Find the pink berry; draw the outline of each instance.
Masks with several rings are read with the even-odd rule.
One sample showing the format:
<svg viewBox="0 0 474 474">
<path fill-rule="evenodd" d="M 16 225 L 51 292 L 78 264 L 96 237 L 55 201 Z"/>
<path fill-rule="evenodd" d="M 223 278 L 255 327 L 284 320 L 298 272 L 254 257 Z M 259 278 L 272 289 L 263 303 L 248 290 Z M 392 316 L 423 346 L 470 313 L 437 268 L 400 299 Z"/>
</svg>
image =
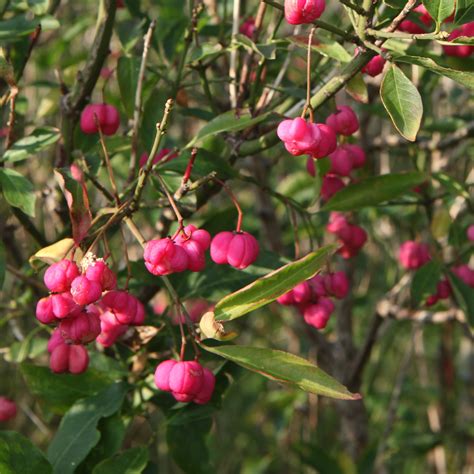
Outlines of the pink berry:
<svg viewBox="0 0 474 474">
<path fill-rule="evenodd" d="M 195 361 L 182 361 L 176 363 L 169 373 L 169 386 L 175 398 L 179 401 L 186 402 L 191 401 L 200 390 L 203 384 L 203 371 L 201 365 Z"/>
<path fill-rule="evenodd" d="M 330 212 L 329 222 L 326 228 L 328 232 L 337 234 L 337 233 L 346 228 L 350 225 L 344 215 L 338 212 Z"/>
<path fill-rule="evenodd" d="M 431 295 L 427 297 L 426 301 L 426 305 L 428 306 L 432 306 L 438 302 L 439 301 L 439 297 L 435 294 L 436 295 Z"/>
<path fill-rule="evenodd" d="M 329 200 L 332 196 L 345 187 L 345 185 L 341 178 L 337 176 L 331 175 L 325 175 L 322 181 L 321 192 L 321 196 L 325 201 Z"/>
<path fill-rule="evenodd" d="M 98 343 L 105 347 L 109 347 L 113 345 L 119 337 L 123 335 L 127 330 L 129 326 L 123 325 L 118 325 L 106 331 L 102 330 L 96 340 Z"/>
<path fill-rule="evenodd" d="M 171 360 L 166 360 L 160 363 L 157 367 L 155 371 L 154 378 L 155 384 L 158 389 L 166 391 L 170 391 L 170 373 L 171 371 L 177 363 L 177 361 L 170 359 Z"/>
<path fill-rule="evenodd" d="M 56 318 L 53 311 L 51 295 L 40 299 L 37 303 L 36 310 L 36 317 L 41 323 L 46 324 L 50 324 L 56 320 Z"/>
<path fill-rule="evenodd" d="M 331 164 L 330 168 L 329 173 L 340 176 L 349 176 L 351 172 L 353 167 L 352 156 L 346 149 L 342 148 L 338 148 L 329 156 Z"/>
<path fill-rule="evenodd" d="M 324 282 L 327 293 L 339 299 L 345 298 L 349 291 L 350 284 L 348 279 L 346 275 L 343 271 L 327 274 L 324 279 Z"/>
<path fill-rule="evenodd" d="M 466 45 L 443 45 L 443 49 L 446 55 L 450 56 L 461 57 L 468 57 L 472 55 L 474 51 L 474 46 Z M 474 37 L 474 22 L 470 22 L 463 25 L 459 28 L 454 30 L 453 31 L 448 38 L 448 41 L 451 41 L 459 37 Z"/>
<path fill-rule="evenodd" d="M 294 287 L 292 291 L 293 293 L 293 297 L 295 304 L 303 304 L 307 303 L 311 300 L 312 294 L 311 288 L 308 282 L 304 281 L 304 282 L 300 283 Z"/>
<path fill-rule="evenodd" d="M 473 241 L 474 241 L 474 224 L 473 224 L 469 226 L 467 230 L 467 236 L 468 240 Z"/>
<path fill-rule="evenodd" d="M 323 296 L 327 296 L 327 292 L 325 284 L 325 279 L 323 275 L 316 275 L 312 278 L 308 280 L 308 284 L 309 284 L 313 295 L 313 299 L 317 300 L 319 297 Z"/>
<path fill-rule="evenodd" d="M 97 121 L 104 135 L 114 135 L 118 129 L 120 122 L 120 117 L 117 109 L 113 106 L 106 104 L 88 104 L 81 113 L 80 126 L 84 134 L 94 134 L 98 132 L 98 126 L 96 122 Z"/>
<path fill-rule="evenodd" d="M 334 305 L 329 298 L 321 297 L 316 304 L 312 304 L 305 307 L 303 312 L 306 323 L 318 329 L 323 329 L 325 328 L 334 309 Z"/>
<path fill-rule="evenodd" d="M 51 352 L 50 360 L 49 364 L 52 371 L 56 373 L 63 373 L 68 371 L 69 365 L 69 346 L 64 343 L 57 345 Z"/>
<path fill-rule="evenodd" d="M 285 18 L 289 24 L 296 25 L 308 23 L 312 23 L 321 16 L 325 9 L 325 0 L 285 0 L 284 7 Z"/>
<path fill-rule="evenodd" d="M 125 291 L 119 290 L 114 290 L 106 293 L 103 297 L 100 305 L 105 311 L 105 313 L 101 315 L 101 320 L 104 321 L 104 314 L 110 314 L 115 318 L 111 318 L 110 321 L 116 321 L 110 326 L 125 325 L 131 324 L 135 320 L 138 306 L 138 300 L 134 297 Z"/>
<path fill-rule="evenodd" d="M 83 312 L 73 318 L 60 321 L 59 329 L 65 341 L 74 344 L 86 344 L 93 341 L 100 334 L 101 330 L 100 320 L 98 314 Z"/>
<path fill-rule="evenodd" d="M 87 369 L 89 362 L 89 358 L 87 350 L 84 346 L 80 345 L 70 345 L 69 348 L 69 355 L 68 360 L 69 364 L 68 369 L 70 373 L 74 374 L 78 374 L 83 373 Z"/>
<path fill-rule="evenodd" d="M 465 264 L 453 268 L 452 270 L 455 275 L 464 282 L 464 283 L 472 288 L 474 288 L 474 270 L 469 267 L 469 265 Z"/>
<path fill-rule="evenodd" d="M 102 291 L 112 290 L 116 287 L 117 279 L 115 274 L 108 266 L 103 260 L 98 259 L 90 264 L 87 268 L 85 272 L 85 276 L 88 280 L 97 282 L 101 285 Z"/>
<path fill-rule="evenodd" d="M 277 301 L 279 304 L 286 305 L 293 305 L 295 304 L 294 295 L 292 290 L 290 290 L 279 297 L 278 296 Z"/>
<path fill-rule="evenodd" d="M 238 269 L 244 269 L 253 263 L 259 255 L 259 245 L 256 239 L 250 234 L 246 232 L 231 232 L 225 231 L 217 234 L 212 240 L 210 248 L 211 259 L 218 264 L 228 264 Z"/>
<path fill-rule="evenodd" d="M 255 20 L 253 17 L 249 17 L 242 23 L 239 29 L 239 33 L 251 39 L 253 38 L 253 36 L 255 29 Z"/>
<path fill-rule="evenodd" d="M 15 417 L 17 413 L 17 409 L 16 405 L 14 401 L 5 397 L 1 396 L 0 399 L 0 422 L 5 422 Z"/>
<path fill-rule="evenodd" d="M 350 106 L 337 106 L 337 112 L 329 116 L 326 121 L 326 124 L 335 130 L 335 132 L 342 135 L 349 136 L 355 133 L 359 128 L 359 122 L 356 115 Z"/>
<path fill-rule="evenodd" d="M 74 317 L 81 311 L 81 307 L 75 302 L 70 292 L 61 293 L 50 295 L 51 302 L 52 308 L 53 313 L 56 318 L 61 319 L 68 317 Z"/>
<path fill-rule="evenodd" d="M 184 232 L 181 232 L 175 239 L 175 243 L 184 249 L 188 257 L 188 270 L 194 272 L 198 272 L 203 270 L 205 266 L 205 251 L 209 247 L 211 238 L 209 233 L 202 229 L 198 229 L 192 225 L 184 227 Z"/>
<path fill-rule="evenodd" d="M 71 285 L 71 294 L 75 302 L 80 305 L 87 305 L 95 302 L 101 298 L 102 292 L 102 287 L 100 283 L 96 281 L 89 280 L 86 276 L 82 275 L 74 279 Z"/>
<path fill-rule="evenodd" d="M 279 124 L 277 131 L 278 137 L 283 141 L 286 148 L 292 155 L 297 156 L 305 154 L 313 155 L 318 153 L 321 140 L 321 131 L 317 125 L 309 122 L 300 117 L 290 120 L 285 120 Z"/>
<path fill-rule="evenodd" d="M 377 55 L 368 62 L 362 69 L 361 72 L 370 75 L 368 76 L 375 77 L 382 73 L 383 70 L 385 65 L 386 61 L 381 55 Z"/>
<path fill-rule="evenodd" d="M 353 168 L 360 168 L 364 166 L 366 162 L 366 155 L 364 150 L 360 146 L 352 144 L 344 144 L 346 145 L 341 145 L 341 149 L 348 151 L 351 156 Z"/>
<path fill-rule="evenodd" d="M 61 293 L 69 290 L 72 282 L 80 273 L 79 269 L 74 261 L 64 259 L 51 265 L 46 271 L 44 277 L 44 283 L 51 292 L 57 293 Z"/>
<path fill-rule="evenodd" d="M 426 33 L 426 32 L 425 28 L 410 20 L 407 19 L 402 21 L 398 27 L 398 30 L 411 34 L 419 34 Z"/>
<path fill-rule="evenodd" d="M 175 244 L 173 240 L 169 238 L 160 239 L 151 240 L 145 245 L 144 255 L 145 265 L 149 272 L 155 275 L 168 275 L 168 274 L 181 272 L 187 269 L 189 264 L 189 258 L 185 250 L 180 246 Z"/>
<path fill-rule="evenodd" d="M 446 279 L 442 279 L 437 285 L 437 290 L 436 294 L 439 299 L 446 299 L 450 297 L 452 293 L 451 285 L 449 281 Z"/>
<path fill-rule="evenodd" d="M 399 260 L 402 266 L 407 269 L 414 270 L 419 268 L 425 264 L 431 259 L 428 245 L 423 243 L 419 243 L 414 241 L 406 241 L 400 246 L 399 253 Z"/>
<path fill-rule="evenodd" d="M 68 345 L 64 343 L 54 348 L 50 357 L 50 367 L 53 372 L 58 373 L 62 373 L 69 372 L 73 374 L 78 374 L 83 372 L 87 369 L 89 361 L 89 357 L 86 349 L 80 345 Z"/>
<path fill-rule="evenodd" d="M 210 400 L 214 391 L 215 385 L 215 377 L 212 371 L 206 368 L 203 368 L 203 381 L 201 389 L 197 393 L 193 401 L 198 404 L 207 404 Z"/>
<path fill-rule="evenodd" d="M 47 345 L 47 349 L 50 354 L 52 353 L 54 349 L 60 345 L 65 344 L 65 342 L 62 335 L 60 331 L 57 327 L 52 333 Z"/>
<path fill-rule="evenodd" d="M 325 157 L 329 155 L 336 150 L 337 146 L 337 137 L 335 132 L 333 128 L 323 123 L 319 123 L 315 125 L 318 127 L 321 136 L 317 150 L 313 150 L 312 157 L 316 159 Z"/>
</svg>

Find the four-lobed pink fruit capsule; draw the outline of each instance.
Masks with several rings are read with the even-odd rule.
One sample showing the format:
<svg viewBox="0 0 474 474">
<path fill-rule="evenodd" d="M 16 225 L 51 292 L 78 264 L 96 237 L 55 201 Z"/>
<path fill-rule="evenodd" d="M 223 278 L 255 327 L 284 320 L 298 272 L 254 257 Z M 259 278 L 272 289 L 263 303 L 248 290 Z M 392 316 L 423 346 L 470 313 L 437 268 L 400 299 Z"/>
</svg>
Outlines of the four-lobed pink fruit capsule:
<svg viewBox="0 0 474 474">
<path fill-rule="evenodd" d="M 210 249 L 211 259 L 218 264 L 228 264 L 238 269 L 245 269 L 257 259 L 259 252 L 259 245 L 257 240 L 250 234 L 246 232 L 236 232 L 224 231 L 215 235 L 211 242 Z"/>
<path fill-rule="evenodd" d="M 359 128 L 359 122 L 357 117 L 353 109 L 349 106 L 342 105 L 337 107 L 337 112 L 329 116 L 326 121 L 326 124 L 334 130 L 338 134 L 346 136 L 349 136 L 355 133 Z"/>
<path fill-rule="evenodd" d="M 73 280 L 81 274 L 78 267 L 74 261 L 64 259 L 49 266 L 44 275 L 44 283 L 49 290 L 54 293 L 60 293 L 69 291 Z"/>
<path fill-rule="evenodd" d="M 89 362 L 89 358 L 87 350 L 83 345 L 70 345 L 65 343 L 58 329 L 53 332 L 53 333 L 48 344 L 48 351 L 50 354 L 50 367 L 53 372 L 58 373 L 64 373 L 68 372 L 72 374 L 78 374 L 82 373 L 87 369 Z"/>
<path fill-rule="evenodd" d="M 297 25 L 311 23 L 318 19 L 321 16 L 325 9 L 325 0 L 285 0 L 284 5 L 284 13 L 287 22 L 292 25 Z"/>
<path fill-rule="evenodd" d="M 85 107 L 81 114 L 80 123 L 81 130 L 86 134 L 94 134 L 99 131 L 99 127 L 104 135 L 114 135 L 117 131 L 120 124 L 120 118 L 118 110 L 114 106 L 102 103 L 104 104 L 90 104 Z"/>
</svg>

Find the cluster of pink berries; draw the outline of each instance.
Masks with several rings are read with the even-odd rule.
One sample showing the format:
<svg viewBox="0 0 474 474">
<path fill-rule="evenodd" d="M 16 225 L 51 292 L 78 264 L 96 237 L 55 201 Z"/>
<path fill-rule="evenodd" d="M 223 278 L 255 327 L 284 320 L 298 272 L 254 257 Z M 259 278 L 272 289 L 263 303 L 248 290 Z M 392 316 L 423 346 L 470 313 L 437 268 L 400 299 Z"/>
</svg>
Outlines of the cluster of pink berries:
<svg viewBox="0 0 474 474">
<path fill-rule="evenodd" d="M 202 271 L 205 266 L 205 252 L 210 247 L 211 259 L 218 264 L 228 264 L 239 269 L 244 269 L 253 263 L 259 255 L 259 245 L 256 239 L 250 234 L 246 232 L 230 232 L 226 231 L 216 234 L 212 240 L 210 234 L 202 229 L 198 229 L 193 225 L 188 225 L 173 237 L 151 240 L 146 244 L 144 252 L 145 267 L 153 274 L 162 276 L 187 270 L 194 272 Z"/>
<path fill-rule="evenodd" d="M 0 422 L 4 422 L 8 421 L 16 416 L 17 412 L 17 407 L 14 401 L 2 396 L 0 396 Z"/>
<path fill-rule="evenodd" d="M 321 16 L 325 9 L 325 0 L 285 0 L 284 5 L 284 11 L 286 20 L 289 24 L 296 25 L 311 23 L 318 19 Z"/>
<path fill-rule="evenodd" d="M 364 229 L 357 225 L 349 222 L 345 216 L 338 212 L 332 212 L 330 215 L 329 221 L 326 227 L 327 231 L 337 236 L 341 243 L 342 244 L 338 251 L 341 256 L 346 259 L 356 256 L 367 241 L 367 234 Z"/>
<path fill-rule="evenodd" d="M 200 363 L 196 361 L 178 361 L 171 359 L 162 362 L 157 366 L 154 377 L 155 384 L 158 389 L 165 391 L 170 392 L 177 401 L 182 402 L 193 402 L 197 404 L 207 404 L 210 400 L 214 391 L 215 383 L 215 377 L 212 371 L 206 368 L 202 367 Z"/>
<path fill-rule="evenodd" d="M 317 275 L 312 278 L 297 285 L 293 289 L 281 296 L 277 300 L 279 304 L 286 305 L 296 306 L 304 317 L 306 323 L 318 329 L 322 329 L 326 327 L 328 321 L 335 308 L 334 304 L 330 297 L 334 297 L 340 299 L 344 298 L 349 292 L 349 282 L 345 273 L 341 271 L 339 272 Z"/>
<path fill-rule="evenodd" d="M 417 270 L 431 260 L 431 256 L 428 244 L 414 241 L 405 241 L 400 247 L 398 256 L 401 266 L 408 270 Z M 436 292 L 428 297 L 426 301 L 427 306 L 431 306 L 435 304 L 440 300 L 447 299 L 452 295 L 452 289 L 451 284 L 447 278 L 443 277 L 437 284 Z M 458 278 L 471 288 L 474 288 L 474 270 L 466 264 L 461 265 L 452 267 L 451 270 Z M 468 235 L 469 237 L 469 228 Z"/>
<path fill-rule="evenodd" d="M 106 347 L 112 345 L 127 329 L 129 325 L 141 325 L 145 317 L 144 307 L 139 300 L 125 291 L 116 290 L 117 277 L 103 260 L 88 253 L 81 263 L 81 268 L 72 260 L 64 259 L 51 265 L 45 272 L 44 283 L 52 294 L 39 300 L 36 309 L 36 317 L 42 324 L 53 324 L 57 326 L 52 335 L 48 344 L 48 350 L 50 354 L 50 368 L 57 373 L 69 372 L 75 374 L 84 372 L 88 368 L 89 358 L 85 345 L 95 340 Z"/>
</svg>

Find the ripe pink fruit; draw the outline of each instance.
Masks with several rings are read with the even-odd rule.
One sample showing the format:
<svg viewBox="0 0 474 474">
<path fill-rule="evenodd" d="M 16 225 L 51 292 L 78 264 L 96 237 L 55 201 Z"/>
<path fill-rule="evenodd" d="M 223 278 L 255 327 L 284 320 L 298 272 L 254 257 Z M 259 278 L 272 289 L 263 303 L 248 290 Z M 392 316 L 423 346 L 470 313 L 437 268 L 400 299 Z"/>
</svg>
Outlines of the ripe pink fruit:
<svg viewBox="0 0 474 474">
<path fill-rule="evenodd" d="M 468 264 L 463 264 L 452 269 L 453 273 L 467 285 L 471 287 L 472 288 L 474 288 L 474 270 L 470 268 Z"/>
<path fill-rule="evenodd" d="M 312 293 L 311 288 L 308 282 L 304 281 L 295 286 L 292 291 L 295 304 L 304 304 L 310 301 L 312 297 Z"/>
<path fill-rule="evenodd" d="M 97 259 L 88 266 L 85 272 L 85 276 L 88 280 L 97 282 L 101 285 L 102 291 L 112 290 L 116 287 L 117 279 L 115 274 L 102 259 Z"/>
<path fill-rule="evenodd" d="M 50 354 L 51 354 L 56 347 L 65 343 L 65 342 L 58 328 L 56 328 L 52 333 L 47 345 L 47 349 Z"/>
<path fill-rule="evenodd" d="M 312 23 L 321 16 L 325 9 L 325 0 L 285 0 L 284 5 L 285 18 L 289 24 L 296 25 L 308 23 Z"/>
<path fill-rule="evenodd" d="M 345 187 L 345 185 L 341 178 L 337 176 L 331 175 L 325 175 L 322 181 L 321 192 L 321 196 L 325 201 L 329 200 L 332 196 Z"/>
<path fill-rule="evenodd" d="M 106 331 L 102 329 L 102 331 L 97 338 L 96 341 L 105 347 L 109 347 L 113 345 L 119 337 L 123 335 L 127 330 L 129 326 L 123 325 L 118 325 Z M 102 318 L 101 321 L 102 324 Z"/>
<path fill-rule="evenodd" d="M 182 361 L 176 363 L 169 373 L 169 386 L 172 393 L 176 400 L 183 402 L 188 402 L 193 400 L 197 393 L 201 390 L 203 383 L 203 370 L 201 365 L 195 361 Z"/>
<path fill-rule="evenodd" d="M 364 166 L 366 162 L 366 155 L 364 150 L 360 146 L 352 144 L 346 144 L 339 147 L 349 152 L 351 156 L 353 168 L 360 168 Z"/>
<path fill-rule="evenodd" d="M 309 122 L 300 117 L 290 120 L 285 120 L 279 124 L 277 131 L 278 137 L 283 141 L 286 148 L 292 155 L 297 156 L 305 154 L 316 155 L 321 141 L 321 131 L 317 125 Z"/>
<path fill-rule="evenodd" d="M 411 34 L 419 34 L 426 33 L 426 32 L 425 28 L 410 20 L 406 20 L 408 19 L 402 21 L 398 27 L 398 30 L 404 32 Z"/>
<path fill-rule="evenodd" d="M 343 232 L 340 233 L 345 235 L 342 237 L 338 237 L 343 241 L 343 245 L 338 252 L 343 258 L 347 259 L 355 256 L 359 253 L 360 249 L 364 246 L 367 240 L 367 234 L 364 229 L 356 225 L 352 224 Z"/>
<path fill-rule="evenodd" d="M 399 253 L 399 260 L 402 266 L 407 269 L 417 269 L 427 263 L 431 258 L 428 245 L 424 243 L 420 243 L 413 241 L 406 241 L 400 246 Z"/>
<path fill-rule="evenodd" d="M 353 167 L 352 156 L 347 149 L 341 147 L 338 148 L 329 156 L 331 164 L 330 168 L 329 173 L 334 174 L 340 176 L 349 176 L 351 172 Z"/>
<path fill-rule="evenodd" d="M 69 372 L 73 374 L 79 374 L 83 372 L 87 369 L 89 361 L 89 357 L 86 349 L 80 345 L 68 345 L 64 343 L 58 345 L 52 350 L 50 360 L 50 367 L 53 372 L 60 373 Z"/>
<path fill-rule="evenodd" d="M 70 260 L 65 259 L 53 264 L 46 270 L 44 277 L 44 282 L 47 288 L 52 292 L 57 293 L 61 293 L 69 290 L 72 282 L 80 273 L 79 269 L 76 264 L 76 263 Z"/>
<path fill-rule="evenodd" d="M 446 55 L 450 56 L 461 57 L 469 57 L 474 51 L 474 46 L 466 45 L 443 45 L 443 49 Z M 463 25 L 459 28 L 452 31 L 447 41 L 451 41 L 459 37 L 474 37 L 474 22 L 470 22 Z"/>
<path fill-rule="evenodd" d="M 90 280 L 85 276 L 81 275 L 74 279 L 71 285 L 71 294 L 75 302 L 80 305 L 87 305 L 95 302 L 101 298 L 102 292 L 102 287 L 100 283 L 96 281 Z"/>
<path fill-rule="evenodd" d="M 329 155 L 336 150 L 337 146 L 337 137 L 335 131 L 328 125 L 321 123 L 316 124 L 320 132 L 321 136 L 317 149 L 313 151 L 312 156 L 314 159 L 323 158 Z"/>
<path fill-rule="evenodd" d="M 86 344 L 93 341 L 100 334 L 101 330 L 100 320 L 98 315 L 94 313 L 89 313 L 83 312 L 71 319 L 62 320 L 59 326 L 59 330 L 61 333 L 63 338 L 67 343 L 78 344 Z"/>
<path fill-rule="evenodd" d="M 103 297 L 100 305 L 105 311 L 100 317 L 103 324 L 102 330 L 107 330 L 118 325 L 125 325 L 132 324 L 137 316 L 137 310 L 139 307 L 138 300 L 127 292 L 122 290 L 114 290 L 106 293 Z"/>
<path fill-rule="evenodd" d="M 51 305 L 54 316 L 59 319 L 76 316 L 81 310 L 81 308 L 73 299 L 72 295 L 68 292 L 64 292 L 62 293 L 50 295 Z"/>
<path fill-rule="evenodd" d="M 319 274 L 317 275 L 316 275 L 312 278 L 308 280 L 308 285 L 309 283 L 313 296 L 313 297 L 316 301 L 319 297 L 323 296 L 327 296 L 327 293 L 324 280 L 324 276 Z"/>
<path fill-rule="evenodd" d="M 361 71 L 366 74 L 370 75 L 371 77 L 375 77 L 382 73 L 383 70 L 385 65 L 386 61 L 381 55 L 378 55 L 373 58 L 363 67 Z"/>
<path fill-rule="evenodd" d="M 342 135 L 349 136 L 355 133 L 359 128 L 359 122 L 356 115 L 350 106 L 337 106 L 337 112 L 329 116 L 326 121 L 326 124 L 335 130 L 336 133 Z"/>
<path fill-rule="evenodd" d="M 215 377 L 212 371 L 206 368 L 203 368 L 203 381 L 201 389 L 197 393 L 193 401 L 198 404 L 207 404 L 210 400 L 214 391 L 215 385 Z"/>
<path fill-rule="evenodd" d="M 16 403 L 12 400 L 2 396 L 0 398 L 0 422 L 5 422 L 15 417 L 17 413 L 17 410 Z"/>
<path fill-rule="evenodd" d="M 171 238 L 149 240 L 145 246 L 144 255 L 145 265 L 149 272 L 155 275 L 168 275 L 168 274 L 181 272 L 187 269 L 189 264 L 189 258 L 185 250 L 174 242 Z"/>
<path fill-rule="evenodd" d="M 303 313 L 304 317 L 306 323 L 318 329 L 323 329 L 325 328 L 334 309 L 334 304 L 329 298 L 321 297 L 316 304 L 312 304 L 307 306 L 303 309 Z"/>
<path fill-rule="evenodd" d="M 348 294 L 350 285 L 347 276 L 342 270 L 338 272 L 326 274 L 324 278 L 324 282 L 325 288 L 328 294 L 333 296 L 339 299 L 345 298 Z"/>
<path fill-rule="evenodd" d="M 225 231 L 216 234 L 212 240 L 210 247 L 210 254 L 213 261 L 218 264 L 228 264 L 238 269 L 244 269 L 253 263 L 257 259 L 259 252 L 259 245 L 256 239 L 250 234 L 246 232 L 231 232 Z"/>
<path fill-rule="evenodd" d="M 158 389 L 166 391 L 170 391 L 170 372 L 178 362 L 176 360 L 170 359 L 171 360 L 166 360 L 160 363 L 157 367 L 155 371 L 154 378 L 155 384 Z"/>
<path fill-rule="evenodd" d="M 98 132 L 98 127 L 95 116 L 104 135 L 114 135 L 118 129 L 120 122 L 120 117 L 118 111 L 114 106 L 106 104 L 88 104 L 81 113 L 80 126 L 84 134 L 94 134 Z"/>
<path fill-rule="evenodd" d="M 36 310 L 36 317 L 41 323 L 46 324 L 50 324 L 56 320 L 56 318 L 53 311 L 51 295 L 40 299 L 37 303 Z"/>
<path fill-rule="evenodd" d="M 339 232 L 345 228 L 349 226 L 349 224 L 347 220 L 344 215 L 338 212 L 330 212 L 329 222 L 326 228 L 328 232 L 337 234 Z"/>
<path fill-rule="evenodd" d="M 205 266 L 205 251 L 209 248 L 211 239 L 210 234 L 203 229 L 198 229 L 193 225 L 189 225 L 184 228 L 184 232 L 179 233 L 175 239 L 175 243 L 184 249 L 188 257 L 188 270 L 194 272 L 198 272 L 203 270 Z"/>
<path fill-rule="evenodd" d="M 163 148 L 160 152 L 156 154 L 153 160 L 153 165 L 154 165 L 161 161 L 166 162 L 171 160 L 177 157 L 179 153 L 173 152 L 173 149 Z M 139 167 L 144 167 L 146 164 L 148 160 L 149 155 L 146 152 L 141 155 L 139 162 Z"/>
<path fill-rule="evenodd" d="M 245 36 L 246 36 L 252 40 L 253 36 L 255 29 L 255 19 L 252 17 L 248 17 L 241 25 L 239 29 L 239 32 Z"/>
<path fill-rule="evenodd" d="M 466 233 L 467 235 L 468 240 L 473 241 L 474 241 L 474 224 L 473 224 L 469 226 Z"/>
</svg>

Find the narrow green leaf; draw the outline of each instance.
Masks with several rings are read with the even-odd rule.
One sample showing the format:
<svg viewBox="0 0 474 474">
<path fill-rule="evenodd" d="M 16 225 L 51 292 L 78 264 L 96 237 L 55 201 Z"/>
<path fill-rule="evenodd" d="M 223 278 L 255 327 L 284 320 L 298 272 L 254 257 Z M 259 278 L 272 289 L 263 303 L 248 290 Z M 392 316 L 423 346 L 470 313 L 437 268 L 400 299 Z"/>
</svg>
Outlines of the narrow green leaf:
<svg viewBox="0 0 474 474">
<path fill-rule="evenodd" d="M 431 58 L 416 56 L 394 55 L 394 62 L 413 64 L 423 67 L 435 73 L 449 78 L 469 88 L 474 90 L 474 72 L 470 71 L 460 71 L 445 67 L 440 65 Z"/>
<path fill-rule="evenodd" d="M 436 180 L 449 191 L 457 195 L 459 195 L 468 200 L 470 199 L 470 195 L 465 186 L 454 178 L 444 173 L 438 172 L 440 173 L 433 173 L 432 176 Z"/>
<path fill-rule="evenodd" d="M 359 209 L 365 207 L 373 206 L 397 197 L 406 192 L 412 190 L 412 188 L 426 181 L 427 177 L 423 173 L 417 172 L 410 172 L 408 173 L 390 174 L 366 178 L 358 182 L 349 185 L 338 192 L 322 207 L 322 210 L 329 211 L 346 211 Z"/>
<path fill-rule="evenodd" d="M 93 395 L 108 386 L 112 381 L 105 373 L 89 370 L 82 374 L 77 375 L 61 374 L 55 374 L 47 367 L 36 366 L 28 363 L 21 363 L 20 368 L 21 372 L 29 389 L 34 396 L 46 403 L 49 409 L 55 413 L 62 414 L 74 403 L 79 399 Z"/>
<path fill-rule="evenodd" d="M 336 41 L 322 37 L 314 38 L 310 48 L 323 56 L 328 57 L 342 63 L 347 63 L 351 61 L 352 57 L 341 44 Z M 307 36 L 300 35 L 298 36 L 292 36 L 288 38 L 289 41 L 306 50 L 307 48 L 308 40 Z"/>
<path fill-rule="evenodd" d="M 395 127 L 403 137 L 410 141 L 415 141 L 420 127 L 423 114 L 423 105 L 421 97 L 417 89 L 413 84 L 397 66 L 392 65 L 387 71 L 383 79 L 380 91 L 382 101 Z"/>
<path fill-rule="evenodd" d="M 51 474 L 52 468 L 42 452 L 26 438 L 17 432 L 7 431 L 0 431 L 0 473 L 5 474 Z"/>
<path fill-rule="evenodd" d="M 193 146 L 207 137 L 221 133 L 228 132 L 237 132 L 262 122 L 269 116 L 271 112 L 269 112 L 253 117 L 251 115 L 247 110 L 241 110 L 238 114 L 233 110 L 224 113 L 216 117 L 203 127 L 201 129 L 193 139 L 193 140 L 186 145 L 186 148 Z"/>
<path fill-rule="evenodd" d="M 34 32 L 40 23 L 43 31 L 47 30 L 56 29 L 60 27 L 58 20 L 51 16 L 45 16 L 40 19 L 30 19 L 25 15 L 20 15 L 0 22 L 0 41 L 5 41 L 3 40 L 11 41 L 15 40 Z"/>
<path fill-rule="evenodd" d="M 437 23 L 441 23 L 453 13 L 455 8 L 455 0 L 423 0 L 423 4 L 431 16 Z"/>
<path fill-rule="evenodd" d="M 470 327 L 474 330 L 474 288 L 472 288 L 466 284 L 459 278 L 454 274 L 450 272 L 448 275 L 448 278 L 451 284 L 453 290 L 454 296 L 459 305 L 465 314 Z"/>
<path fill-rule="evenodd" d="M 117 76 L 121 98 L 126 112 L 129 118 L 133 117 L 135 97 L 135 92 L 137 87 L 140 64 L 141 60 L 137 57 L 127 57 L 123 56 L 119 58 L 117 66 Z"/>
<path fill-rule="evenodd" d="M 148 459 L 148 449 L 144 447 L 138 447 L 129 449 L 119 454 L 109 458 L 101 462 L 93 469 L 92 474 L 141 474 L 147 465 Z"/>
<path fill-rule="evenodd" d="M 415 272 L 411 285 L 411 296 L 412 302 L 415 307 L 419 305 L 426 297 L 435 293 L 437 285 L 440 280 L 442 267 L 440 263 L 432 260 L 424 265 Z"/>
<path fill-rule="evenodd" d="M 100 433 L 97 429 L 97 425 L 100 419 L 112 415 L 120 409 L 127 389 L 125 383 L 114 383 L 96 395 L 76 402 L 62 419 L 59 427 L 48 449 L 48 458 L 52 465 L 54 474 L 73 474 L 80 462 L 84 460 L 88 453 L 98 442 L 100 438 Z"/>
<path fill-rule="evenodd" d="M 12 145 L 12 147 L 5 152 L 2 159 L 4 161 L 15 162 L 23 160 L 34 154 L 35 154 L 50 146 L 58 141 L 60 137 L 60 133 L 58 129 L 53 127 L 36 128 L 30 135 L 19 140 Z"/>
<path fill-rule="evenodd" d="M 308 361 L 292 354 L 277 350 L 264 348 L 231 345 L 212 347 L 202 345 L 203 349 L 209 351 L 266 377 L 279 382 L 292 384 L 307 392 L 318 394 L 337 399 L 354 400 L 362 398 L 359 394 L 354 394 L 332 377 Z"/>
<path fill-rule="evenodd" d="M 0 168 L 0 184 L 6 201 L 12 206 L 19 208 L 25 213 L 33 217 L 35 216 L 35 209 L 36 197 L 34 192 L 34 188 L 31 182 L 15 170 L 7 168 Z"/>
<path fill-rule="evenodd" d="M 313 277 L 322 267 L 326 263 L 327 259 L 336 249 L 336 245 L 329 245 L 309 254 L 301 259 L 286 265 L 253 282 L 245 287 L 221 299 L 216 305 L 214 311 L 216 321 L 227 321 L 240 317 L 273 301 L 291 289 L 299 283 Z"/>
<path fill-rule="evenodd" d="M 193 50 L 189 58 L 188 62 L 192 63 L 206 59 L 211 59 L 216 57 L 223 52 L 224 49 L 221 44 L 212 44 L 206 43 L 201 45 L 200 45 Z"/>
</svg>

